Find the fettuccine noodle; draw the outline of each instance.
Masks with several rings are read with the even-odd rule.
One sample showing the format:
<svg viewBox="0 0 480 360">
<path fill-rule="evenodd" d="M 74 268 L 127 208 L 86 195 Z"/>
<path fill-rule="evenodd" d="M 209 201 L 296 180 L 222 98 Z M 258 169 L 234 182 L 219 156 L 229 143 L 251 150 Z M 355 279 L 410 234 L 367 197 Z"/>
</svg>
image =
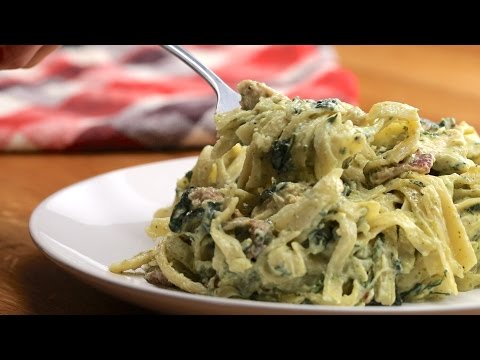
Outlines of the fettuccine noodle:
<svg viewBox="0 0 480 360">
<path fill-rule="evenodd" d="M 239 84 L 242 108 L 215 115 L 219 141 L 203 149 L 194 168 L 177 182 L 176 197 L 171 208 L 158 211 L 146 233 L 157 241 L 154 249 L 112 266 L 111 271 L 120 273 L 141 268 L 150 282 L 179 288 L 188 292 L 226 297 L 294 303 L 339 305 L 391 305 L 450 295 L 480 286 L 480 270 L 478 263 L 480 233 L 480 138 L 470 125 L 446 118 L 437 124 L 421 119 L 416 108 L 401 103 L 385 102 L 375 104 L 368 113 L 337 99 L 312 100 L 290 99 L 259 83 L 247 80 Z"/>
</svg>

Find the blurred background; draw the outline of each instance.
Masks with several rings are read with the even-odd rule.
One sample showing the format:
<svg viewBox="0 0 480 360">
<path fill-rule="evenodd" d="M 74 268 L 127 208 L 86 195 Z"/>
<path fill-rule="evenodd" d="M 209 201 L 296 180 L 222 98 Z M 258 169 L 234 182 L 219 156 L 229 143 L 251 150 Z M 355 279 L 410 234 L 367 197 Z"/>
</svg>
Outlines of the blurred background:
<svg viewBox="0 0 480 360">
<path fill-rule="evenodd" d="M 367 109 L 373 104 L 380 101 L 390 100 L 408 103 L 420 109 L 420 115 L 433 120 L 438 120 L 442 117 L 449 116 L 470 122 L 479 128 L 480 122 L 480 46 L 336 46 L 341 64 L 352 71 L 358 79 L 359 93 L 359 103 L 362 108 Z"/>
<path fill-rule="evenodd" d="M 215 140 L 213 117 L 215 96 L 205 81 L 179 60 L 156 45 L 121 45 L 107 46 L 63 46 L 34 68 L 0 72 L 0 150 L 11 152 L 53 151 L 70 152 L 75 151 L 196 149 Z M 360 105 L 366 112 L 376 102 L 388 100 L 408 103 L 420 109 L 420 116 L 436 121 L 447 116 L 468 121 L 477 126 L 479 115 L 477 103 L 480 98 L 480 46 L 325 46 L 303 45 L 194 45 L 185 47 L 217 73 L 232 87 L 245 78 L 260 81 L 289 96 L 316 99 L 335 97 L 347 102 Z"/>
</svg>

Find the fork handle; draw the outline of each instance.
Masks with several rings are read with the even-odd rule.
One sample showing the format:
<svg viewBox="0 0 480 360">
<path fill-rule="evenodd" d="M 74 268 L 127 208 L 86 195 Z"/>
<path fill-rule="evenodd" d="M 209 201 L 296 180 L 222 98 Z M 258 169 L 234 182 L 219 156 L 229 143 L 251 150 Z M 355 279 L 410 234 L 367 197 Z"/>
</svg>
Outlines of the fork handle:
<svg viewBox="0 0 480 360">
<path fill-rule="evenodd" d="M 228 88 L 228 85 L 223 82 L 218 76 L 200 62 L 193 56 L 179 45 L 158 45 L 160 46 L 174 55 L 180 59 L 195 71 L 206 80 L 214 90 L 219 97 L 220 93 L 220 88 L 224 87 Z"/>
</svg>

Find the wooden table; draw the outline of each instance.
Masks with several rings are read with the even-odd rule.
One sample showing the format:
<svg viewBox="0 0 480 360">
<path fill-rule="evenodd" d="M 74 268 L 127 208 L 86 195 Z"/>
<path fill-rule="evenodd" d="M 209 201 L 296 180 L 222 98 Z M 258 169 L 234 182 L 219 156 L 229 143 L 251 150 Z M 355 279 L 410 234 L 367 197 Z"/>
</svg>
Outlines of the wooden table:
<svg viewBox="0 0 480 360">
<path fill-rule="evenodd" d="M 147 313 L 143 309 L 123 302 L 97 291 L 77 280 L 46 259 L 32 243 L 28 230 L 28 219 L 35 206 L 48 195 L 66 186 L 95 175 L 108 171 L 134 165 L 196 154 L 196 152 L 146 153 L 99 153 L 64 155 L 40 154 L 0 154 L 0 314 L 130 314 Z M 397 46 L 393 47 L 375 46 L 340 46 L 338 50 L 342 64 L 357 74 L 360 87 L 360 105 L 366 109 L 376 102 L 384 100 L 394 100 L 409 103 L 419 108 L 422 116 L 436 120 L 444 116 L 453 116 L 480 126 L 480 47 Z"/>
</svg>

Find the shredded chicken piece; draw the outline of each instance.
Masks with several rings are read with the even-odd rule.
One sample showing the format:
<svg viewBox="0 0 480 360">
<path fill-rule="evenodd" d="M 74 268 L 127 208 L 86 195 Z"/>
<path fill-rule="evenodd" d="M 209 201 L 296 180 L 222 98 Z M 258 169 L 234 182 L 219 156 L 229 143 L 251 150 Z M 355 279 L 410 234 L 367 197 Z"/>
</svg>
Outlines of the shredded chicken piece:
<svg viewBox="0 0 480 360">
<path fill-rule="evenodd" d="M 163 274 L 160 269 L 157 269 L 149 271 L 145 274 L 145 279 L 150 283 L 164 287 L 171 287 L 173 286 Z"/>
<path fill-rule="evenodd" d="M 252 260 L 257 258 L 266 246 L 272 237 L 272 226 L 269 222 L 262 220 L 253 219 L 245 217 L 239 217 L 231 221 L 224 226 L 224 230 L 228 231 L 237 228 L 246 228 L 248 232 L 248 236 L 252 241 L 251 245 L 246 248 L 245 253 L 248 259 Z"/>
<path fill-rule="evenodd" d="M 241 95 L 241 99 L 240 103 L 242 110 L 252 110 L 259 101 L 261 97 L 270 97 L 276 93 L 273 89 L 269 88 L 266 84 L 249 80 L 244 80 L 238 84 L 237 89 Z"/>
<path fill-rule="evenodd" d="M 191 201 L 193 207 L 197 207 L 201 205 L 205 201 L 209 201 L 218 202 L 223 200 L 224 198 L 223 194 L 219 192 L 219 191 L 212 187 L 197 187 L 187 196 Z"/>
</svg>

